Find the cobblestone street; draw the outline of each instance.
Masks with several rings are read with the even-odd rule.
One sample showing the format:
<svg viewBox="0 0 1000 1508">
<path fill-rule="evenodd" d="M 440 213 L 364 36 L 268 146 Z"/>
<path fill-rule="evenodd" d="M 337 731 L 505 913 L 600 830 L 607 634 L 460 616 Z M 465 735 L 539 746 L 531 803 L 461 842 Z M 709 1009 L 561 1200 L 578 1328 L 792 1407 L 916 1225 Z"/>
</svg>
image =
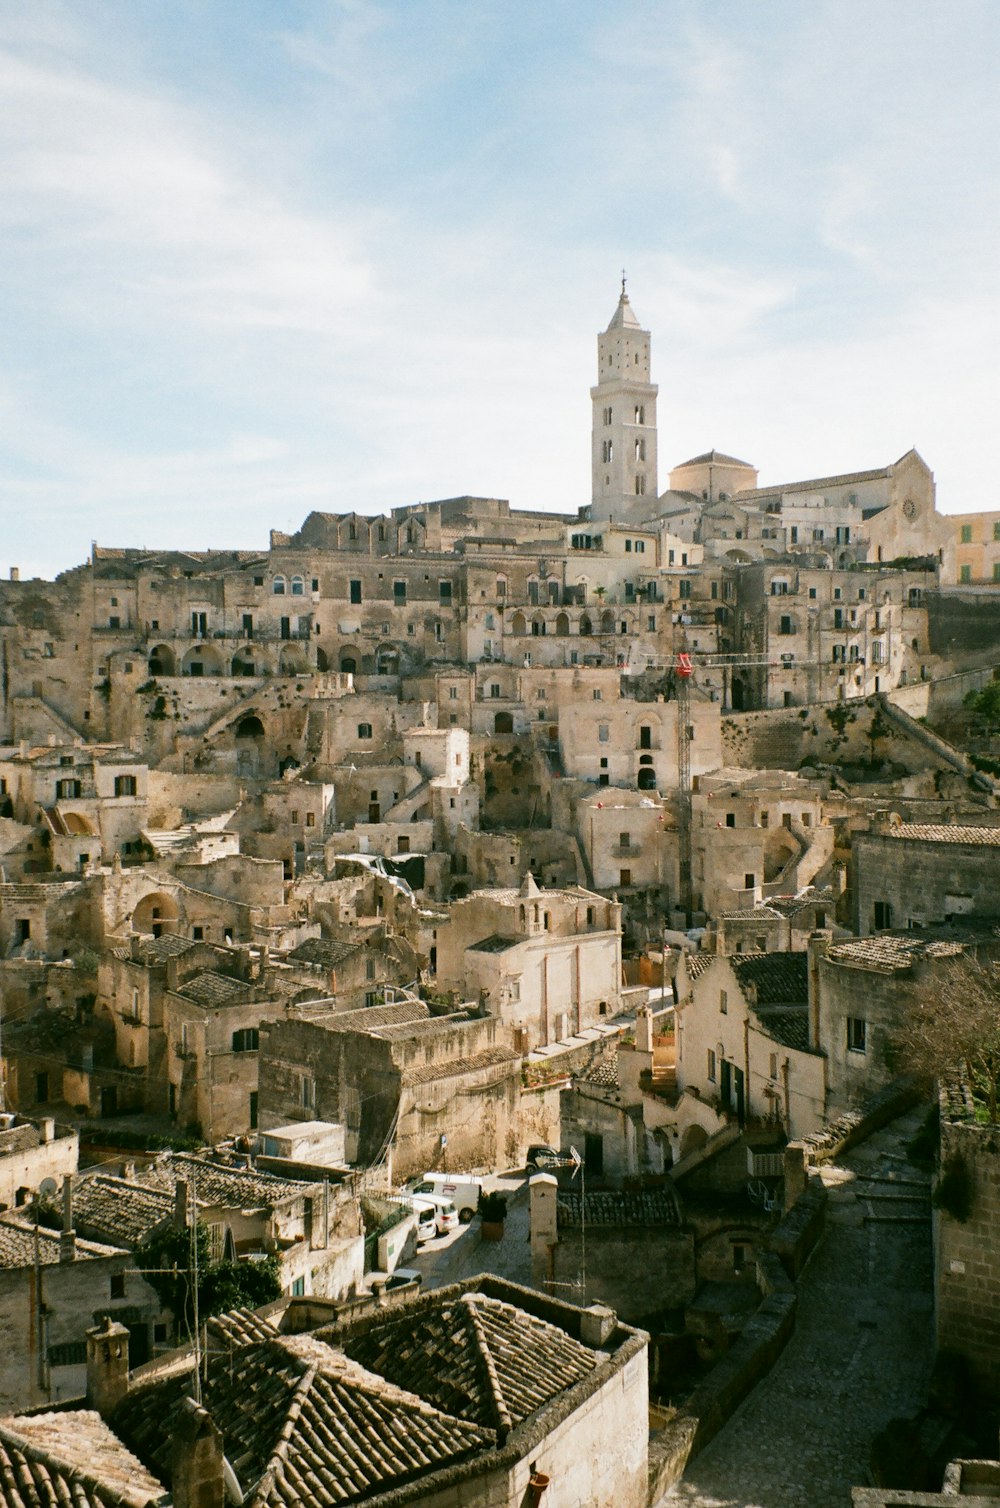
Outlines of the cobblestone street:
<svg viewBox="0 0 1000 1508">
<path fill-rule="evenodd" d="M 822 1173 L 830 1194 L 825 1237 L 801 1278 L 796 1330 L 778 1363 L 660 1503 L 710 1508 L 849 1508 L 851 1487 L 867 1482 L 870 1442 L 891 1418 L 912 1413 L 922 1400 L 932 1359 L 932 1283 L 928 1180 L 905 1159 L 903 1148 L 926 1114 L 922 1108 L 897 1120 Z"/>
</svg>

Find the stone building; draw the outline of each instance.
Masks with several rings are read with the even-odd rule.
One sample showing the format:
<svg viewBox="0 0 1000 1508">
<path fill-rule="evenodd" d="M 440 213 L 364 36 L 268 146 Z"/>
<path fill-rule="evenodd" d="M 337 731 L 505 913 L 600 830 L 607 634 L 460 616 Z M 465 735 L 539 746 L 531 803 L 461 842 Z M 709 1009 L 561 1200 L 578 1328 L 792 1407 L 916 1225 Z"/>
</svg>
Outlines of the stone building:
<svg viewBox="0 0 1000 1508">
<path fill-rule="evenodd" d="M 937 1346 L 960 1354 L 969 1365 L 979 1395 L 995 1410 L 1000 1402 L 1000 1260 L 995 1243 L 1000 1220 L 1000 1156 L 997 1151 L 996 1127 L 981 1122 L 967 1087 L 958 1081 L 942 1085 L 939 1193 L 934 1221 Z"/>
<path fill-rule="evenodd" d="M 50 1118 L 41 1118 L 36 1121 L 9 1111 L 0 1111 L 0 1210 L 26 1205 L 43 1183 L 47 1185 L 60 1183 L 64 1177 L 76 1172 L 79 1154 L 79 1134 L 71 1126 L 58 1124 Z"/>
<path fill-rule="evenodd" d="M 375 1508 L 454 1508 L 472 1501 L 510 1508 L 541 1501 L 547 1488 L 598 1508 L 645 1508 L 648 1494 L 647 1339 L 600 1305 L 585 1310 L 484 1275 L 389 1308 L 362 1306 L 316 1334 L 279 1331 L 272 1320 L 237 1314 L 221 1318 L 225 1349 L 208 1360 L 199 1405 L 190 1397 L 193 1359 L 181 1357 L 166 1375 L 128 1376 L 127 1329 L 114 1323 L 88 1331 L 87 1408 L 0 1420 L 0 1459 L 10 1470 L 0 1478 L 0 1501 L 15 1507 L 2 1482 L 29 1483 L 38 1508 L 54 1508 L 84 1473 L 94 1500 L 108 1508 L 143 1508 L 150 1502 L 221 1505 L 227 1493 L 262 1504 L 281 1503 L 289 1490 L 303 1502 L 363 1501 Z"/>
<path fill-rule="evenodd" d="M 712 1102 L 742 1125 L 750 1119 L 778 1123 L 790 1139 L 810 1134 L 822 1124 L 826 1113 L 825 1063 L 821 1052 L 810 1042 L 808 1018 L 808 965 L 805 953 L 747 953 L 716 957 L 685 953 L 678 964 L 677 1075 L 679 1088 L 694 1088 L 701 1099 Z"/>
<path fill-rule="evenodd" d="M 893 822 L 856 836 L 853 845 L 853 882 L 856 930 L 861 936 L 895 927 L 922 927 L 954 922 L 974 923 L 995 920 L 1000 912 L 1000 827 L 973 827 L 952 823 Z"/>
<path fill-rule="evenodd" d="M 522 1052 L 560 1040 L 620 1011 L 622 991 L 620 906 L 593 892 L 576 887 L 560 890 L 539 889 L 530 873 L 519 889 L 482 890 L 452 904 L 449 925 L 438 928 L 437 955 L 438 987 L 485 1000 L 489 1012 L 517 1032 Z"/>
<path fill-rule="evenodd" d="M 519 1165 L 530 1143 L 549 1141 L 558 1129 L 558 1097 L 521 1096 L 521 1055 L 510 1044 L 510 1031 L 494 1016 L 477 1017 L 467 1009 L 434 1017 L 423 1002 L 410 998 L 388 1005 L 336 1012 L 319 1004 L 260 1027 L 260 1125 L 263 1131 L 300 1120 L 320 1119 L 344 1125 L 348 1161 L 365 1167 L 391 1158 L 391 1175 L 397 1180 L 433 1167 L 472 1169 Z"/>
<path fill-rule="evenodd" d="M 6 1412 L 80 1396 L 84 1374 L 86 1329 L 101 1315 L 121 1316 L 132 1326 L 131 1361 L 135 1366 L 148 1359 L 154 1327 L 164 1319 L 159 1300 L 140 1273 L 136 1272 L 130 1253 L 117 1246 L 84 1240 L 72 1229 L 60 1231 L 28 1223 L 12 1213 L 0 1214 L 0 1343 L 5 1361 L 0 1371 L 0 1409 Z"/>
</svg>

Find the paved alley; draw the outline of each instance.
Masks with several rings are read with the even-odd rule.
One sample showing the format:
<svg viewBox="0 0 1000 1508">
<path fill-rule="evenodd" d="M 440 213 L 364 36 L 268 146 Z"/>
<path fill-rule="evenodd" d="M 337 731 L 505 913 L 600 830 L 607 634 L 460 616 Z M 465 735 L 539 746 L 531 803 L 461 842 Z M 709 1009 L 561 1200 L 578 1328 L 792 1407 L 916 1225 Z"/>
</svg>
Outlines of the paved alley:
<svg viewBox="0 0 1000 1508">
<path fill-rule="evenodd" d="M 897 1120 L 822 1173 L 830 1193 L 826 1234 L 800 1281 L 796 1330 L 774 1368 L 661 1503 L 703 1508 L 849 1508 L 851 1487 L 866 1483 L 870 1443 L 891 1418 L 912 1413 L 922 1401 L 932 1360 L 932 1285 L 929 1179 L 905 1159 L 904 1146 L 927 1113 L 923 1107 Z"/>
</svg>

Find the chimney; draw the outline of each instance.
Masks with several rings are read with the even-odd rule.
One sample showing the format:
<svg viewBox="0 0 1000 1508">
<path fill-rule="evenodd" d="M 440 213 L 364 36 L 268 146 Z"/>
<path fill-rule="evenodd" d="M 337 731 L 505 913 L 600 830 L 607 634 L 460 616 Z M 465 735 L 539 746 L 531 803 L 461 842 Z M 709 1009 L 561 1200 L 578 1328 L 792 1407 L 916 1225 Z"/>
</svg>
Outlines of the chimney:
<svg viewBox="0 0 1000 1508">
<path fill-rule="evenodd" d="M 580 1319 L 580 1339 L 582 1343 L 596 1349 L 603 1347 L 614 1330 L 617 1323 L 617 1317 L 614 1310 L 603 1304 L 593 1304 L 582 1311 Z"/>
<path fill-rule="evenodd" d="M 175 1186 L 174 1221 L 175 1228 L 183 1230 L 189 1226 L 189 1186 L 186 1179 L 177 1179 Z"/>
<path fill-rule="evenodd" d="M 638 1052 L 653 1054 L 653 1012 L 649 1006 L 641 1006 L 636 1009 L 635 1028 L 635 1045 Z"/>
<path fill-rule="evenodd" d="M 819 1048 L 820 1038 L 820 961 L 828 956 L 833 939 L 832 929 L 817 929 L 810 933 L 807 943 L 808 969 L 807 984 L 809 1047 L 815 1050 Z"/>
<path fill-rule="evenodd" d="M 63 1180 L 63 1207 L 62 1228 L 64 1232 L 73 1232 L 73 1180 L 72 1175 L 66 1174 Z"/>
<path fill-rule="evenodd" d="M 13 582 L 18 582 L 20 579 L 19 567 L 11 565 L 9 573 L 10 579 Z"/>
<path fill-rule="evenodd" d="M 55 1137 L 55 1122 L 53 1118 L 49 1117 L 41 1117 L 37 1123 L 40 1143 L 45 1144 L 51 1143 Z"/>
<path fill-rule="evenodd" d="M 175 992 L 178 988 L 179 979 L 178 968 L 178 959 L 174 954 L 165 958 L 165 984 L 168 991 Z"/>
<path fill-rule="evenodd" d="M 221 1433 L 206 1410 L 189 1397 L 181 1399 L 174 1421 L 173 1428 L 170 1477 L 174 1508 L 224 1508 L 225 1495 L 224 1478 L 225 1460 Z"/>
<path fill-rule="evenodd" d="M 72 1229 L 65 1229 L 60 1233 L 59 1242 L 59 1265 L 72 1264 L 76 1259 L 76 1232 Z"/>
<path fill-rule="evenodd" d="M 555 1249 L 558 1243 L 556 1206 L 558 1185 L 555 1176 L 545 1173 L 538 1173 L 529 1180 L 530 1214 L 530 1236 L 533 1284 L 540 1287 L 554 1278 Z"/>
<path fill-rule="evenodd" d="M 143 940 L 140 934 L 132 932 L 129 939 L 130 957 L 133 961 L 141 961 Z"/>
<path fill-rule="evenodd" d="M 89 1406 L 97 1410 L 103 1419 L 107 1419 L 118 1403 L 129 1390 L 128 1329 L 106 1316 L 100 1325 L 86 1332 L 87 1354 L 86 1363 L 87 1373 L 86 1400 Z"/>
</svg>

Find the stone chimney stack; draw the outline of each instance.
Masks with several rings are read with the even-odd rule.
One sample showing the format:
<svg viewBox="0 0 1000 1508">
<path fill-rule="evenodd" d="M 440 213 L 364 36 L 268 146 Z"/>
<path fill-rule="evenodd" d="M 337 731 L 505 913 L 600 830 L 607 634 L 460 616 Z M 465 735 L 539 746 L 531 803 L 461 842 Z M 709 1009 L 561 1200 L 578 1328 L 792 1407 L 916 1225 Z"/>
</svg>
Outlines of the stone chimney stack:
<svg viewBox="0 0 1000 1508">
<path fill-rule="evenodd" d="M 86 1402 L 106 1420 L 129 1388 L 129 1364 L 128 1349 L 129 1331 L 106 1315 L 102 1324 L 86 1332 L 87 1354 L 86 1363 L 87 1373 Z"/>
<path fill-rule="evenodd" d="M 60 1236 L 59 1257 L 60 1264 L 73 1263 L 76 1258 L 76 1235 L 73 1223 L 73 1181 L 71 1175 L 65 1175 L 63 1182 L 63 1205 L 62 1228 Z"/>
<path fill-rule="evenodd" d="M 649 1006 L 638 1006 L 636 1011 L 635 1026 L 635 1043 L 637 1051 L 644 1053 L 653 1054 L 653 1013 Z"/>
<path fill-rule="evenodd" d="M 189 1187 L 187 1179 L 177 1179 L 175 1186 L 174 1221 L 175 1228 L 182 1230 L 187 1228 L 190 1222 L 189 1213 Z"/>
<path fill-rule="evenodd" d="M 820 1044 L 819 1020 L 820 1016 L 820 962 L 828 955 L 833 939 L 832 929 L 817 929 L 810 933 L 807 943 L 808 965 L 807 987 L 808 991 L 808 1016 L 809 1048 L 818 1051 Z"/>
<path fill-rule="evenodd" d="M 599 1349 L 605 1344 L 616 1327 L 617 1317 L 614 1310 L 604 1304 L 593 1304 L 582 1311 L 580 1319 L 580 1339 L 583 1344 Z"/>
<path fill-rule="evenodd" d="M 181 1401 L 174 1424 L 171 1460 L 171 1489 L 174 1508 L 224 1508 L 224 1453 L 221 1433 L 206 1410 L 189 1397 Z"/>
<path fill-rule="evenodd" d="M 530 1236 L 533 1283 L 540 1288 L 553 1277 L 555 1248 L 558 1243 L 557 1220 L 557 1180 L 552 1174 L 538 1173 L 529 1180 L 530 1200 Z"/>
</svg>

